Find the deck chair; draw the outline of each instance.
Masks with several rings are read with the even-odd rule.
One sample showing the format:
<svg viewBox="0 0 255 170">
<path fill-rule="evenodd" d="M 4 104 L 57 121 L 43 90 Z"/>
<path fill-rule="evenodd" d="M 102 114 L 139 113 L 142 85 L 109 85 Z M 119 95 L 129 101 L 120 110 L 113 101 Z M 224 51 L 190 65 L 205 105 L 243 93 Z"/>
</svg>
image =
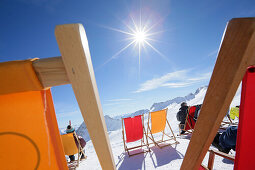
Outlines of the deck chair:
<svg viewBox="0 0 255 170">
<path fill-rule="evenodd" d="M 188 109 L 188 113 L 186 117 L 185 124 L 179 124 L 179 135 L 193 134 L 191 133 L 193 133 L 196 121 L 195 121 L 194 117 L 196 109 L 196 106 L 190 106 Z M 183 134 L 180 133 L 182 132 L 180 131 L 185 130 L 185 133 Z M 183 129 L 182 128 L 183 126 Z"/>
<path fill-rule="evenodd" d="M 82 154 L 83 153 L 85 157 L 85 154 L 82 147 L 81 146 L 78 138 L 75 132 L 72 133 L 70 133 L 61 135 L 61 137 L 65 154 L 66 155 L 73 155 L 78 154 L 78 159 L 75 161 L 70 162 L 72 161 L 67 162 L 68 164 L 68 168 L 75 168 L 79 166 L 80 158 Z M 75 138 L 78 144 L 78 148 L 75 141 Z"/>
<path fill-rule="evenodd" d="M 224 153 L 214 149 L 209 149 L 209 156 L 207 168 L 205 165 L 201 165 L 204 169 L 213 170 L 213 168 L 215 156 L 216 155 L 220 156 L 226 159 L 230 160 L 234 162 L 235 160 L 235 156 Z"/>
<path fill-rule="evenodd" d="M 218 56 L 208 88 L 205 96 L 201 113 L 196 123 L 196 126 L 180 169 L 183 170 L 187 170 L 198 169 L 207 152 L 228 109 L 241 81 L 242 81 L 242 88 L 240 109 L 239 122 L 237 136 L 236 151 L 234 167 L 235 170 L 250 169 L 254 169 L 254 163 L 255 137 L 251 132 L 254 128 L 254 124 L 255 116 L 254 112 L 255 98 L 255 90 L 254 86 L 255 82 L 255 22 L 255 18 L 236 18 L 229 21 L 225 30 Z"/>
<path fill-rule="evenodd" d="M 158 148 L 162 148 L 166 146 L 174 144 L 178 144 L 179 142 L 177 141 L 175 136 L 169 123 L 167 119 L 167 109 L 162 110 L 149 113 L 148 120 L 147 134 L 146 136 L 153 142 L 149 144 L 155 144 L 153 145 L 160 147 Z M 156 141 L 154 136 L 153 135 L 158 133 L 162 133 L 162 136 L 161 140 Z M 171 136 L 165 133 L 166 128 L 166 124 L 168 126 L 170 130 L 172 135 Z M 168 141 L 173 141 L 171 140 L 175 141 L 172 143 L 165 144 L 161 146 L 159 145 Z M 164 136 L 168 137 L 168 139 L 165 139 L 164 141 Z"/>
<path fill-rule="evenodd" d="M 50 89 L 46 90 L 43 89 L 33 69 L 31 60 L 27 60 L 25 61 L 17 61 L 2 63 L 0 63 L 0 111 L 1 117 L 0 122 L 1 126 L 0 131 L 0 155 L 1 169 L 63 169 L 67 170 L 66 161 L 58 127 L 55 113 Z"/>
<path fill-rule="evenodd" d="M 226 115 L 227 119 L 228 120 L 223 120 L 221 124 L 221 128 L 220 126 L 221 129 L 225 129 L 229 126 L 234 125 L 238 125 L 238 122 L 231 121 L 235 119 L 235 117 L 238 117 L 239 119 L 239 108 L 237 107 L 232 107 L 229 112 L 230 113 Z"/>
<path fill-rule="evenodd" d="M 144 117 L 143 115 L 139 115 L 139 116 L 124 118 L 122 118 L 122 131 L 123 139 L 124 149 L 128 154 L 130 156 L 136 155 L 142 153 L 144 153 L 150 151 L 148 144 L 148 140 L 146 137 L 146 132 L 144 126 Z M 141 144 L 137 146 L 127 148 L 127 143 L 138 141 L 141 140 Z M 148 149 L 143 151 L 132 154 L 130 154 L 130 150 L 133 150 L 138 148 L 142 149 L 144 146 Z M 145 142 L 146 139 L 146 144 Z"/>
<path fill-rule="evenodd" d="M 115 169 L 115 164 L 104 118 L 96 82 L 87 39 L 85 31 L 81 24 L 56 25 L 55 34 L 60 52 L 62 56 L 40 59 L 16 61 L 0 63 L 0 111 L 1 117 L 0 122 L 1 126 L 0 131 L 0 155 L 1 169 L 68 169 L 67 164 L 57 123 L 50 88 L 56 86 L 67 84 L 71 84 L 78 104 L 85 123 L 102 169 Z M 14 165 L 12 157 L 17 158 Z"/>
</svg>

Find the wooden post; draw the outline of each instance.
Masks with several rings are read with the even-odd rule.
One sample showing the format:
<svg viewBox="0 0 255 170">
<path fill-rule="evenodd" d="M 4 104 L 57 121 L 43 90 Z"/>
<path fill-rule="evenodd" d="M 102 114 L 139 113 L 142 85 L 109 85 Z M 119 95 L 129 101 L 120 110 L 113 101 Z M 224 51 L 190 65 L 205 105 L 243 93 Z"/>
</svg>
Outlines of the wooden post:
<svg viewBox="0 0 255 170">
<path fill-rule="evenodd" d="M 110 144 L 106 126 L 102 110 L 97 87 L 94 72 L 90 55 L 88 43 L 85 31 L 81 24 L 68 24 L 66 25 L 60 25 L 56 27 L 55 32 L 56 37 L 62 57 L 63 61 L 67 74 L 69 80 L 72 85 L 73 90 L 80 108 L 84 121 L 85 122 L 91 139 L 98 157 L 99 161 L 103 170 L 110 170 L 115 169 L 115 165 Z"/>
<path fill-rule="evenodd" d="M 230 104 L 241 81 L 245 73 L 247 66 L 254 64 L 255 58 L 255 18 L 242 18 L 238 19 L 232 19 L 228 24 L 218 57 L 214 69 L 201 110 L 201 112 L 198 119 L 190 142 L 180 170 L 197 170 L 201 164 L 204 157 L 216 134 L 216 133 L 220 126 L 221 122 L 226 114 Z"/>
<path fill-rule="evenodd" d="M 215 157 L 215 153 L 211 151 L 209 153 L 208 165 L 208 169 L 211 170 L 213 170 L 213 166 Z"/>
</svg>

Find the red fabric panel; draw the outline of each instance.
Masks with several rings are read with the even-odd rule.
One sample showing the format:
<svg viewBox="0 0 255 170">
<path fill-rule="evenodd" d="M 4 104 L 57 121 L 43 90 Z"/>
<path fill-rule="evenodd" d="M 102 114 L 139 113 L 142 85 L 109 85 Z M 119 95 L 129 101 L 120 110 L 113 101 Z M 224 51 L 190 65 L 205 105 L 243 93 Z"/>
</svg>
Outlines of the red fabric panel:
<svg viewBox="0 0 255 170">
<path fill-rule="evenodd" d="M 206 170 L 201 164 L 198 170 Z"/>
<path fill-rule="evenodd" d="M 239 123 L 238 128 L 237 138 L 236 155 L 234 169 L 237 170 L 243 170 L 254 169 L 255 165 L 254 166 L 255 137 L 252 133 L 254 130 L 255 110 L 254 105 L 255 107 L 255 67 L 253 66 L 254 67 L 249 67 L 243 79 L 242 84 L 241 102 L 240 107 Z"/>
<path fill-rule="evenodd" d="M 127 144 L 129 142 L 133 142 L 143 138 L 143 127 L 142 122 L 141 115 L 138 116 L 126 118 L 124 118 L 125 128 L 126 136 L 126 140 Z"/>
<path fill-rule="evenodd" d="M 190 126 L 189 126 L 187 122 L 186 123 L 185 130 L 194 129 L 195 123 L 194 118 L 193 120 L 196 108 L 196 106 L 191 106 L 189 110 L 189 113 L 187 114 L 189 114 L 187 118 L 188 123 L 189 121 Z M 190 127 L 191 126 L 191 129 Z"/>
</svg>

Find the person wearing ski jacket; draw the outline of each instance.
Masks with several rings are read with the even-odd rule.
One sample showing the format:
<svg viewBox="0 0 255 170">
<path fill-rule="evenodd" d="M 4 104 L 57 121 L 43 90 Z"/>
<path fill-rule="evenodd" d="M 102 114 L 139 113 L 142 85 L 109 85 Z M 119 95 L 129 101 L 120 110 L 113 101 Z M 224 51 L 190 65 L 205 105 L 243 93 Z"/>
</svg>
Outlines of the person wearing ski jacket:
<svg viewBox="0 0 255 170">
<path fill-rule="evenodd" d="M 181 125 L 180 127 L 182 131 L 181 134 L 185 133 L 185 131 L 183 130 L 186 118 L 188 111 L 188 107 L 186 102 L 182 102 L 184 103 L 181 103 L 181 107 L 178 112 L 176 116 L 177 120 L 180 121 L 180 125 Z"/>
<path fill-rule="evenodd" d="M 82 148 L 83 150 L 86 144 L 86 141 L 80 136 L 77 135 L 79 142 Z M 70 125 L 68 125 L 66 131 L 67 135 L 68 133 L 72 133 L 76 130 Z M 75 160 L 75 156 L 73 155 L 69 155 L 70 160 L 73 161 Z M 75 142 L 77 147 L 77 149 L 79 145 L 77 140 L 75 136 L 74 135 Z M 81 157 L 81 159 L 85 159 L 86 157 L 82 152 Z M 85 154 L 85 151 L 84 152 Z"/>
</svg>

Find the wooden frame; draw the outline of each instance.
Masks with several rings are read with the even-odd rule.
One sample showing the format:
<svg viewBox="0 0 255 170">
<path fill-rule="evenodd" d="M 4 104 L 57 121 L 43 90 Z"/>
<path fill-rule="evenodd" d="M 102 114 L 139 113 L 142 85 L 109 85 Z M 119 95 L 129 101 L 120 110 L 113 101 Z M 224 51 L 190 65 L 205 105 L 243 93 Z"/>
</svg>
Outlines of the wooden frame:
<svg viewBox="0 0 255 170">
<path fill-rule="evenodd" d="M 214 149 L 209 149 L 209 153 L 208 166 L 207 168 L 210 170 L 213 170 L 213 166 L 215 157 L 215 155 L 217 155 L 230 160 L 234 162 L 235 160 L 235 156 L 230 155 L 216 150 Z"/>
<path fill-rule="evenodd" d="M 233 98 L 248 66 L 255 64 L 255 18 L 241 18 L 237 19 L 233 19 L 228 23 L 218 56 L 214 69 L 199 117 L 196 123 L 195 129 L 191 139 L 180 170 L 189 170 L 198 169 L 201 164 L 203 159 L 217 132 Z"/>
<path fill-rule="evenodd" d="M 126 142 L 125 135 L 126 137 L 125 133 L 124 122 L 124 118 L 122 118 L 122 133 L 124 148 L 124 150 L 128 153 L 129 157 L 132 156 L 143 153 L 149 152 L 151 151 L 149 147 L 148 140 L 146 137 L 146 132 L 144 126 L 144 115 L 142 115 L 142 119 L 143 133 L 143 138 L 141 140 L 141 144 L 137 146 L 128 148 Z M 144 151 L 132 154 L 129 153 L 130 150 L 132 150 L 136 149 L 140 147 L 142 150 L 142 146 L 143 147 L 146 146 L 148 150 L 149 151 Z M 144 136 L 145 136 L 146 142 L 145 144 L 144 140 Z"/>
<path fill-rule="evenodd" d="M 151 139 L 153 143 L 149 143 L 150 146 L 150 144 L 154 144 L 154 145 L 159 147 L 161 149 L 166 146 L 168 146 L 174 144 L 179 144 L 179 142 L 177 141 L 175 136 L 169 123 L 167 119 L 167 110 L 169 109 L 165 108 L 167 109 L 163 109 L 166 111 L 166 124 L 165 128 L 166 128 L 167 124 L 172 134 L 172 136 L 170 136 L 165 133 L 165 129 L 162 131 L 162 139 L 158 141 L 155 140 L 151 131 L 150 124 L 150 118 L 151 112 L 149 113 L 148 120 L 147 134 L 146 137 L 150 139 L 150 141 Z M 160 146 L 159 144 L 167 141 L 171 141 L 169 140 L 173 140 L 175 141 L 174 143 L 170 143 L 163 146 Z M 169 139 L 164 140 L 163 137 L 164 139 L 164 135 L 168 137 Z M 151 137 L 149 135 L 150 133 Z"/>
<path fill-rule="evenodd" d="M 71 84 L 83 117 L 85 123 L 99 160 L 102 169 L 116 169 L 111 148 L 100 101 L 90 54 L 88 43 L 85 31 L 81 24 L 68 24 L 66 25 L 60 25 L 56 27 L 55 34 L 62 57 L 56 57 L 37 60 L 33 62 L 33 66 L 38 77 L 43 87 L 46 88 L 66 84 Z"/>
</svg>

